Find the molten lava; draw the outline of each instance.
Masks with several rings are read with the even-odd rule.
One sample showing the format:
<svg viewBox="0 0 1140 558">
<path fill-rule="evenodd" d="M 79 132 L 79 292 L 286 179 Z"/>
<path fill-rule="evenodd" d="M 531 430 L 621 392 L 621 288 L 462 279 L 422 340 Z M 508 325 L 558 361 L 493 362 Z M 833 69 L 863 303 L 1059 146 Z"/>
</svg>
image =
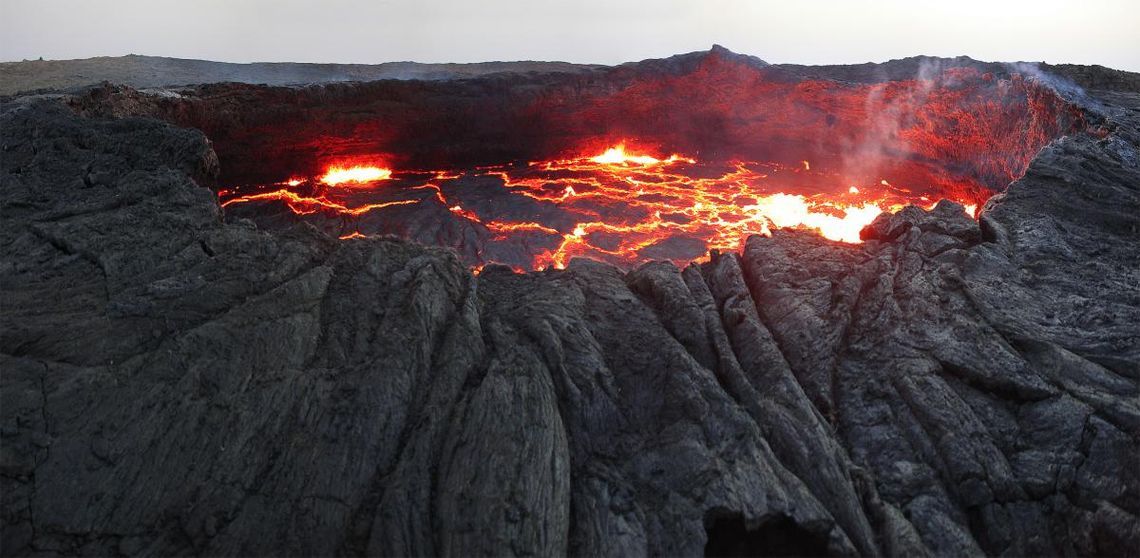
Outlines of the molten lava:
<svg viewBox="0 0 1140 558">
<path fill-rule="evenodd" d="M 768 235 L 773 228 L 803 228 L 835 241 L 860 243 L 859 231 L 884 211 L 895 211 L 910 203 L 931 208 L 937 200 L 918 192 L 927 192 L 923 185 L 895 186 L 886 177 L 857 183 L 804 161 L 703 163 L 681 155 L 658 156 L 628 151 L 623 143 L 593 155 L 533 162 L 523 166 L 491 166 L 460 172 L 454 170 L 398 173 L 374 166 L 332 167 L 322 176 L 304 180 L 292 180 L 250 192 L 222 191 L 223 207 L 250 202 L 283 203 L 293 214 L 336 219 L 338 237 L 348 239 L 383 232 L 404 232 L 423 227 L 415 222 L 450 219 L 472 229 L 483 242 L 470 264 L 479 269 L 491 262 L 507 263 L 521 269 L 563 268 L 571 257 L 584 256 L 627 266 L 653 259 L 692 260 L 703 256 L 709 249 L 734 250 L 751 234 Z M 966 185 L 948 192 L 972 214 L 985 197 Z M 496 244 L 513 244 L 526 253 L 525 259 L 505 262 L 494 255 Z M 375 215 L 384 210 L 405 211 L 395 220 Z M 381 188 L 375 183 L 381 179 L 395 183 Z"/>
<path fill-rule="evenodd" d="M 391 169 L 359 165 L 350 167 L 330 167 L 323 176 L 319 178 L 320 182 L 330 186 L 347 185 L 366 185 L 373 182 L 390 179 L 392 174 Z M 294 186 L 297 184 L 289 184 Z"/>
<path fill-rule="evenodd" d="M 606 149 L 602 154 L 588 158 L 590 162 L 609 165 L 630 165 L 647 166 L 663 164 L 670 164 L 679 161 L 683 161 L 695 164 L 695 160 L 681 157 L 675 154 L 664 160 L 659 159 L 648 155 L 636 155 L 627 153 L 625 144 L 623 143 L 613 147 Z M 566 161 L 559 161 L 554 163 L 566 163 Z M 552 163 L 547 163 L 548 167 L 552 166 Z"/>
</svg>

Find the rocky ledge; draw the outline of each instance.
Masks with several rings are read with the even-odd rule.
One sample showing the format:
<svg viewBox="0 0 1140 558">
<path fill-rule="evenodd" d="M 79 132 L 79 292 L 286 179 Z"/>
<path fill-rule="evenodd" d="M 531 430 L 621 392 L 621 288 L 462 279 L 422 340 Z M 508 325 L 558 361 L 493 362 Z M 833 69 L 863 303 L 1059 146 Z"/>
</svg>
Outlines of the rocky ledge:
<svg viewBox="0 0 1140 558">
<path fill-rule="evenodd" d="M 1103 117 L 1102 135 L 1069 135 L 1045 147 L 1022 178 L 987 204 L 978 223 L 950 204 L 879 218 L 857 248 L 796 231 L 751 238 L 741 254 L 716 254 L 700 265 L 649 264 L 630 272 L 579 259 L 563 271 L 520 274 L 491 266 L 475 277 L 448 251 L 388 238 L 337 241 L 305 225 L 271 233 L 224 217 L 208 184 L 218 166 L 205 136 L 151 119 L 81 119 L 55 99 L 9 103 L 2 112 L 0 314 L 2 541 L 4 555 L 561 555 L 795 554 L 800 555 L 1124 555 L 1140 547 L 1140 94 L 1119 91 L 1089 98 Z"/>
</svg>

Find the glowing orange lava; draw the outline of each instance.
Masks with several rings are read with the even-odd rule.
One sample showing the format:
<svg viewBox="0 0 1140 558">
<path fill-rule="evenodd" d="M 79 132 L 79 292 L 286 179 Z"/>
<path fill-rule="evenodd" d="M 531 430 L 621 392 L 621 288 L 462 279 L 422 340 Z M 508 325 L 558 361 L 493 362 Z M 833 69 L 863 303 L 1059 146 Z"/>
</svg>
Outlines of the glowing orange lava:
<svg viewBox="0 0 1140 558">
<path fill-rule="evenodd" d="M 681 157 L 675 154 L 663 160 L 647 155 L 637 155 L 627 153 L 625 143 L 606 149 L 602 154 L 588 158 L 590 162 L 609 165 L 630 165 L 647 166 L 663 164 L 669 164 L 680 161 L 695 163 L 695 160 Z"/>
<path fill-rule="evenodd" d="M 493 249 L 498 243 L 521 247 L 527 259 L 503 262 L 519 269 L 563 268 L 572 257 L 583 256 L 628 266 L 652 259 L 695 260 L 711 249 L 736 250 L 749 235 L 769 235 L 774 228 L 803 228 L 839 242 L 860 243 L 859 232 L 884 211 L 896 211 L 909 203 L 929 207 L 936 201 L 879 177 L 858 181 L 822 170 L 804 161 L 705 163 L 680 155 L 659 156 L 628 151 L 623 143 L 595 155 L 536 162 L 523 166 L 482 167 L 462 172 L 451 170 L 410 172 L 393 177 L 391 170 L 374 167 L 331 168 L 322 176 L 306 181 L 292 180 L 274 185 L 279 189 L 242 194 L 232 190 L 223 190 L 223 206 L 259 201 L 284 203 L 295 215 L 340 216 L 337 237 L 357 238 L 389 222 L 371 212 L 399 206 L 415 206 L 418 218 L 438 220 L 445 214 L 482 232 L 484 246 L 471 263 L 478 269 L 496 260 Z M 487 202 L 487 178 L 498 179 L 503 189 L 493 193 L 505 201 Z M 957 199 L 973 217 L 983 197 L 970 196 Z M 378 189 L 376 180 L 391 180 L 396 184 Z M 519 207 L 535 208 L 523 218 Z M 336 188 L 342 184 L 357 184 L 347 189 Z"/>
<path fill-rule="evenodd" d="M 354 166 L 350 167 L 330 167 L 319 180 L 323 183 L 330 186 L 344 185 L 366 185 L 371 182 L 390 179 L 392 174 L 390 169 L 371 166 Z M 290 186 L 295 186 L 292 180 Z"/>
</svg>

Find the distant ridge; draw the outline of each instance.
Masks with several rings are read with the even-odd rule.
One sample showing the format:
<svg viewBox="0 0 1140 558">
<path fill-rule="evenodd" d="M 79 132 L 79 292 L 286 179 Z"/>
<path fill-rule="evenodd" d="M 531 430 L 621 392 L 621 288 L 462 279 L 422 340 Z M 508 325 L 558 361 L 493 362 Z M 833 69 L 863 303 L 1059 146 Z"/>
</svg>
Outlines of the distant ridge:
<svg viewBox="0 0 1140 558">
<path fill-rule="evenodd" d="M 968 67 L 1003 75 L 1033 67 L 1063 76 L 1086 88 L 1131 91 L 1140 90 L 1140 74 L 1101 67 L 1064 64 L 985 62 L 962 56 L 952 58 L 915 56 L 876 63 L 813 66 L 793 64 L 771 64 L 757 57 L 734 52 L 720 45 L 713 45 L 710 49 L 611 66 L 562 62 L 528 61 L 466 63 L 437 63 L 393 62 L 376 64 L 290 63 L 235 63 L 136 55 L 68 60 L 32 60 L 16 62 L 0 62 L 0 95 L 7 96 L 30 93 L 66 92 L 106 81 L 142 89 L 229 82 L 282 86 L 391 79 L 432 81 L 471 78 L 495 74 L 542 73 L 585 74 L 604 69 L 613 69 L 621 73 L 664 72 L 684 72 L 702 63 L 718 61 L 764 70 L 770 78 L 817 79 L 870 83 L 913 78 L 926 71 L 957 67 Z"/>
<path fill-rule="evenodd" d="M 439 80 L 481 76 L 496 73 L 553 72 L 565 73 L 584 72 L 603 66 L 560 62 L 519 61 L 515 62 L 439 63 L 394 62 L 377 64 L 274 63 L 235 63 L 136 55 L 71 60 L 35 60 L 16 62 L 0 62 L 0 95 L 39 91 L 60 91 L 108 81 L 138 88 L 147 88 L 223 82 L 237 82 L 273 85 L 284 85 L 389 79 Z"/>
</svg>

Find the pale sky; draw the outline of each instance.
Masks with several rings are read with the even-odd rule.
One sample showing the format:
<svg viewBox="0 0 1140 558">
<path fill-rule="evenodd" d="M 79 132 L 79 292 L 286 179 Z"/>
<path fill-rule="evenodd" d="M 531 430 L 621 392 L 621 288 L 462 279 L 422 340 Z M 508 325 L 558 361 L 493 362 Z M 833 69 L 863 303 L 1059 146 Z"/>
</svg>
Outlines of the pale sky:
<svg viewBox="0 0 1140 558">
<path fill-rule="evenodd" d="M 409 60 L 423 62 L 469 62 L 499 60 L 551 60 L 611 64 L 707 49 L 714 43 L 776 63 L 824 64 L 874 62 L 920 54 L 943 56 L 967 55 L 981 60 L 1095 64 L 1140 72 L 1140 0 L 953 0 L 949 1 L 883 0 L 752 1 L 746 0 L 586 0 L 564 1 L 538 0 L 332 0 L 307 2 L 291 0 L 0 0 L 0 60 L 82 58 L 129 53 L 238 62 L 269 61 L 371 63 Z"/>
</svg>

